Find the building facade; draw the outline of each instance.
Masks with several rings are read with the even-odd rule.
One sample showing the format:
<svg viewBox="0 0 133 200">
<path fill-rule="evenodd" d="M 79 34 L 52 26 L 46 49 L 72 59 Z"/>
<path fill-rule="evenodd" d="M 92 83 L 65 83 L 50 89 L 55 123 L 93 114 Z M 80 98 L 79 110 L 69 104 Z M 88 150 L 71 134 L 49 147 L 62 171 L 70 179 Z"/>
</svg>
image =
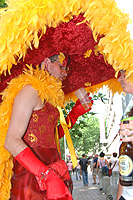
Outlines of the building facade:
<svg viewBox="0 0 133 200">
<path fill-rule="evenodd" d="M 119 125 L 121 121 L 121 119 L 126 118 L 126 114 L 130 109 L 133 105 L 133 95 L 129 94 L 126 93 L 125 95 L 123 94 L 120 95 L 117 93 L 113 96 L 111 92 L 109 90 L 106 94 L 108 99 L 108 103 L 106 105 L 106 125 L 107 129 L 106 138 L 107 136 L 106 141 L 107 141 L 106 152 L 110 153 L 111 155 L 114 151 L 115 152 L 119 153 L 120 140 L 119 133 Z"/>
</svg>

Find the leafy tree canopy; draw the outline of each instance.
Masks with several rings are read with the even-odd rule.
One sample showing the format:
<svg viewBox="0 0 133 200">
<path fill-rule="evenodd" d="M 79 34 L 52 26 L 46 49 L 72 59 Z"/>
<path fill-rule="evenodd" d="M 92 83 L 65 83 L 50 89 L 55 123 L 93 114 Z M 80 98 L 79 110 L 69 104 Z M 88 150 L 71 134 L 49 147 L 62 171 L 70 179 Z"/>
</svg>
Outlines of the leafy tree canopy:
<svg viewBox="0 0 133 200">
<path fill-rule="evenodd" d="M 100 131 L 99 124 L 99 120 L 95 115 L 98 113 L 89 112 L 79 117 L 73 128 L 69 130 L 71 135 L 72 139 L 75 149 L 76 153 L 81 157 L 82 154 L 84 153 L 89 154 L 87 153 L 91 153 L 93 154 L 97 152 L 95 151 L 101 151 L 103 144 L 100 143 Z M 94 95 L 92 98 L 95 100 L 101 99 L 104 104 L 106 100 L 107 100 L 103 94 L 102 93 L 98 93 L 98 95 Z M 69 113 L 69 112 L 72 108 L 74 106 L 74 102 L 70 102 L 66 107 L 67 112 Z M 64 142 L 63 137 L 60 142 L 61 142 L 61 149 L 63 157 L 64 159 Z M 66 114 L 64 111 L 64 115 L 66 115 Z M 104 145 L 106 145 L 105 143 Z"/>
<path fill-rule="evenodd" d="M 4 8 L 8 6 L 7 5 L 5 1 L 6 0 L 0 0 L 0 8 Z"/>
</svg>

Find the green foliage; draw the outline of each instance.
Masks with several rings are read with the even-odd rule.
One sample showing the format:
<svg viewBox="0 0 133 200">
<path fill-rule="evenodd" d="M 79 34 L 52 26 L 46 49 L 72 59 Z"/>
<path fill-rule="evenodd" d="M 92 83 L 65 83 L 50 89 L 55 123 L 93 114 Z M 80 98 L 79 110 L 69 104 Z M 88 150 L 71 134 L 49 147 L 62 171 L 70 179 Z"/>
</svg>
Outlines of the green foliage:
<svg viewBox="0 0 133 200">
<path fill-rule="evenodd" d="M 88 154 L 88 152 L 93 154 L 97 152 L 95 151 L 101 151 L 103 144 L 100 143 L 100 136 L 99 121 L 96 117 L 89 114 L 85 114 L 79 118 L 77 122 L 70 131 L 71 136 L 74 146 L 76 152 L 80 157 L 83 153 Z M 65 153 L 64 150 L 64 141 L 63 139 L 59 142 L 61 142 L 61 150 L 63 158 L 64 158 Z"/>
<path fill-rule="evenodd" d="M 99 121 L 96 117 L 89 115 L 91 114 L 87 114 L 79 118 L 80 121 L 79 126 L 79 130 L 77 131 L 81 132 L 81 137 L 77 136 L 77 134 L 75 134 L 77 130 L 73 127 L 71 134 L 74 144 L 77 154 L 82 155 L 82 153 L 84 153 L 88 154 L 88 152 L 93 153 L 95 153 L 97 149 L 99 151 L 101 150 L 100 137 Z M 81 123 L 81 127 L 80 125 Z"/>
<path fill-rule="evenodd" d="M 4 8 L 7 7 L 7 3 L 6 5 L 5 0 L 0 0 L 0 8 Z"/>
<path fill-rule="evenodd" d="M 81 156 L 83 153 L 88 154 L 88 152 L 93 154 L 97 152 L 95 151 L 101 151 L 103 145 L 107 145 L 105 144 L 101 144 L 100 141 L 100 132 L 99 123 L 99 119 L 95 117 L 95 114 L 97 113 L 90 112 L 88 113 L 87 113 L 78 118 L 77 122 L 75 124 L 72 129 L 69 130 L 74 146 L 76 152 L 81 158 Z M 97 100 L 100 98 L 104 104 L 107 99 L 102 93 L 98 93 L 98 95 L 93 95 L 93 100 Z M 64 140 L 63 138 L 60 140 L 61 146 L 62 157 L 65 158 L 64 145 Z M 70 109 L 71 110 L 75 103 L 74 103 L 71 101 L 66 107 L 67 112 L 69 113 Z M 64 111 L 63 111 L 65 116 L 66 116 L 66 112 Z M 106 127 L 105 128 L 106 130 Z"/>
<path fill-rule="evenodd" d="M 61 155 L 62 159 L 65 160 L 65 152 L 64 141 L 64 137 L 60 139 L 60 143 Z"/>
<path fill-rule="evenodd" d="M 107 100 L 109 99 L 105 98 L 107 96 L 103 94 L 99 92 L 98 91 L 98 95 L 93 95 L 92 99 L 95 100 L 101 99 L 101 100 L 104 104 L 106 100 Z"/>
</svg>

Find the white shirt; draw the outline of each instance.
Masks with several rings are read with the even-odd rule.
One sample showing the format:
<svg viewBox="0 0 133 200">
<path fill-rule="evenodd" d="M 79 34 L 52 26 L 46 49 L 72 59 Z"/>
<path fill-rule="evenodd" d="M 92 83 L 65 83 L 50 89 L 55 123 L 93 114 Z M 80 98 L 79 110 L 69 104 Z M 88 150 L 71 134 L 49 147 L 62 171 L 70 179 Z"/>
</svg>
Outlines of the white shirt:
<svg viewBox="0 0 133 200">
<path fill-rule="evenodd" d="M 115 164 L 115 167 L 113 168 L 113 171 L 119 171 L 119 159 L 117 157 L 113 157 L 111 158 L 111 163 L 113 164 L 111 165 L 111 169 L 114 165 Z M 115 164 L 115 162 L 117 163 Z M 117 162 L 116 162 L 117 161 Z"/>
<path fill-rule="evenodd" d="M 133 186 L 123 186 L 123 191 L 122 196 L 127 200 L 133 200 Z"/>
<path fill-rule="evenodd" d="M 76 168 L 79 169 L 80 169 L 79 160 L 77 160 L 77 164 L 78 164 Z"/>
</svg>

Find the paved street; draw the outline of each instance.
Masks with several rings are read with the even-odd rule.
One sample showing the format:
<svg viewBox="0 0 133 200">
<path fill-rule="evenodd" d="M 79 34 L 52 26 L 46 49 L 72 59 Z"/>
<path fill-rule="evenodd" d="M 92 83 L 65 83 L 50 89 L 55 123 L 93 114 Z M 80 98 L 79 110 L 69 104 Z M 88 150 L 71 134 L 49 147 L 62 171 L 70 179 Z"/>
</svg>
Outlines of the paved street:
<svg viewBox="0 0 133 200">
<path fill-rule="evenodd" d="M 73 183 L 74 187 L 73 192 L 73 199 L 76 200 L 106 200 L 106 196 L 105 194 L 103 195 L 99 192 L 99 188 L 98 185 L 92 185 L 93 181 L 92 173 L 89 167 L 88 172 L 88 176 L 89 184 L 88 186 L 84 186 L 83 184 L 83 180 L 82 179 L 80 180 L 76 180 L 76 172 L 74 172 L 74 174 L 72 176 Z M 98 180 L 97 181 L 98 183 Z"/>
</svg>

